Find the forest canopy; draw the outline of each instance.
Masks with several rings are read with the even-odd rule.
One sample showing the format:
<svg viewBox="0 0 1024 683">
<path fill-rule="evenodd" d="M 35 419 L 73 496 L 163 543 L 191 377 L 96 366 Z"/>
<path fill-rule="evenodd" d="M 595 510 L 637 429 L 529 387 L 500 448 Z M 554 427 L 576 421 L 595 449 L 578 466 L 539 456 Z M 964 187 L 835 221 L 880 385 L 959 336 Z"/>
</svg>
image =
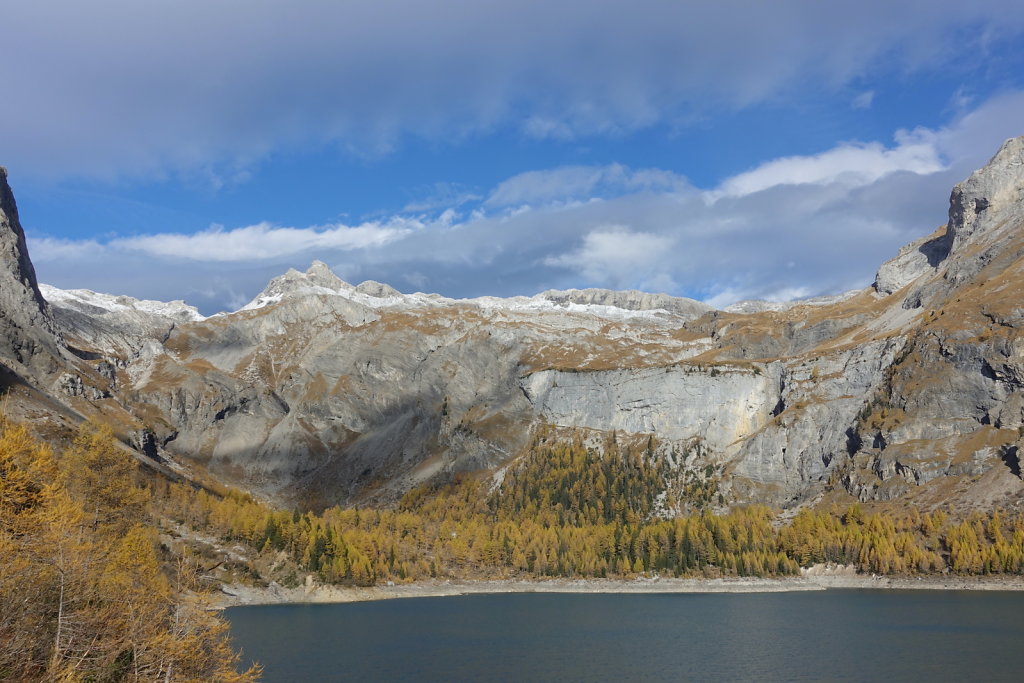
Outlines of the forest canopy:
<svg viewBox="0 0 1024 683">
<path fill-rule="evenodd" d="M 239 655 L 232 650 L 226 623 L 212 608 L 211 600 L 198 584 L 199 567 L 187 557 L 161 558 L 148 487 L 142 484 L 135 459 L 117 443 L 109 429 L 86 424 L 70 446 L 56 455 L 51 447 L 32 436 L 25 427 L 0 418 L 0 571 L 0 680 L 109 681 L 253 681 L 259 677 L 259 667 L 238 673 Z"/>
</svg>

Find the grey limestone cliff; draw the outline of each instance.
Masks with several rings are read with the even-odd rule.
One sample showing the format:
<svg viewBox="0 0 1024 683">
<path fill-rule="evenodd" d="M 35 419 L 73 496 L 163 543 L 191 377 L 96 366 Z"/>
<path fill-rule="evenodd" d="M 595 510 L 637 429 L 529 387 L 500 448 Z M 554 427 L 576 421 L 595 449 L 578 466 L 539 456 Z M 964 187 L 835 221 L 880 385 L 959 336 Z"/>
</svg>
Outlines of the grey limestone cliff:
<svg viewBox="0 0 1024 683">
<path fill-rule="evenodd" d="M 579 372 L 548 370 L 537 372 L 524 379 L 524 388 L 533 405 L 543 418 L 555 424 L 601 430 L 613 429 L 636 433 L 651 433 L 668 440 L 700 440 L 717 453 L 731 456 L 744 438 L 761 429 L 770 420 L 772 411 L 780 399 L 781 363 L 769 363 L 750 367 L 681 365 L 665 367 Z"/>
</svg>

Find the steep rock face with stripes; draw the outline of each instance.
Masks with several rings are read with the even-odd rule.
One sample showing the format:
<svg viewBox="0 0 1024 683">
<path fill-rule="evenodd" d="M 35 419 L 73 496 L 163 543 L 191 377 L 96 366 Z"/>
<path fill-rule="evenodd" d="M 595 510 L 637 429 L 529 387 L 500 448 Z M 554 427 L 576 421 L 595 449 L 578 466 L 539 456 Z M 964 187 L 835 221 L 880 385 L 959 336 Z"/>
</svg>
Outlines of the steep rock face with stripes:
<svg viewBox="0 0 1024 683">
<path fill-rule="evenodd" d="M 38 285 L 34 268 L 29 257 L 25 238 L 13 192 L 8 182 L 6 169 L 0 166 L 0 363 L 4 364 L 8 371 L 17 375 L 51 372 L 58 367 L 59 346 L 52 318 Z"/>
<path fill-rule="evenodd" d="M 458 471 L 495 469 L 511 461 L 538 429 L 581 435 L 597 445 L 618 434 L 654 435 L 655 456 L 717 477 L 724 504 L 755 501 L 790 507 L 834 495 L 869 500 L 907 499 L 924 504 L 1002 505 L 1023 500 L 1018 455 L 1024 430 L 1024 197 L 1024 139 L 1008 140 L 988 165 L 953 189 L 948 225 L 905 248 L 881 268 L 873 286 L 836 297 L 783 305 L 748 302 L 722 311 L 688 299 L 601 290 L 551 291 L 531 297 L 454 300 L 428 294 L 402 294 L 382 283 L 347 284 L 318 261 L 307 272 L 288 271 L 240 311 L 205 318 L 179 301 L 168 304 L 42 286 L 49 308 L 35 298 L 41 316 L 51 310 L 57 331 L 78 358 L 49 389 L 71 410 L 111 422 L 155 455 L 184 467 L 202 467 L 221 479 L 288 504 L 370 503 L 394 499 L 414 485 Z M 0 352 L 12 358 L 13 343 Z"/>
</svg>

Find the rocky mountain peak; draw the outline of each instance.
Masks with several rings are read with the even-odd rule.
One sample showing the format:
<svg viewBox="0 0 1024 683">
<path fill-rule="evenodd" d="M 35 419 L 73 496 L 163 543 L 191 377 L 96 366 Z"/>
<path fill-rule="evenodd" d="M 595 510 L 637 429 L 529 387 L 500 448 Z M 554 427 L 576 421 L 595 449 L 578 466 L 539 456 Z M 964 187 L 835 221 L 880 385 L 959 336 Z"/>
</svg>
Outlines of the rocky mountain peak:
<svg viewBox="0 0 1024 683">
<path fill-rule="evenodd" d="M 949 240 L 954 251 L 973 235 L 1010 217 L 1024 218 L 1024 136 L 1007 140 L 986 166 L 976 171 L 967 179 L 954 187 L 950 200 L 949 223 Z"/>
<path fill-rule="evenodd" d="M 34 300 L 34 307 L 41 309 L 45 308 L 45 302 L 39 290 L 34 267 L 29 257 L 24 232 L 21 225 L 14 196 L 7 179 L 7 171 L 5 167 L 0 166 L 0 245 L 2 249 L 0 256 L 4 269 L 3 276 L 13 276 Z"/>
<path fill-rule="evenodd" d="M 901 248 L 895 257 L 882 264 L 877 272 L 873 287 L 881 294 L 892 294 L 924 274 L 934 272 L 939 263 L 943 261 L 949 253 L 949 231 L 943 226 L 935 232 L 912 242 Z"/>
<path fill-rule="evenodd" d="M 378 282 L 373 280 L 367 280 L 355 287 L 355 291 L 365 295 L 378 298 L 399 297 L 403 296 L 399 291 L 387 284 Z"/>
<path fill-rule="evenodd" d="M 37 357 L 49 351 L 51 356 L 57 353 L 57 340 L 54 326 L 45 301 L 40 292 L 34 268 L 30 260 L 24 231 L 21 225 L 13 193 L 8 183 L 6 169 L 0 166 L 0 360 L 11 361 L 24 366 L 33 365 Z"/>
<path fill-rule="evenodd" d="M 933 273 L 950 255 L 963 253 L 965 244 L 984 237 L 1000 241 L 1003 226 L 1014 228 L 1024 221 L 1024 136 L 1007 140 L 987 164 L 973 173 L 969 178 L 956 185 L 951 193 L 947 225 L 903 247 L 896 257 L 883 264 L 878 271 L 874 286 L 879 293 L 890 295 L 923 275 Z M 962 280 L 973 276 L 980 264 L 975 262 L 965 269 L 961 263 L 959 270 L 964 272 L 954 279 Z M 919 301 L 920 295 L 911 298 Z"/>
<path fill-rule="evenodd" d="M 304 274 L 312 284 L 334 290 L 348 289 L 352 287 L 340 278 L 331 270 L 327 264 L 319 260 L 314 260 Z"/>
<path fill-rule="evenodd" d="M 355 288 L 341 279 L 322 261 L 314 260 L 305 273 L 292 269 L 279 276 L 272 279 L 261 293 L 241 310 L 247 310 L 258 308 L 281 301 L 282 299 L 309 294 L 332 294 L 352 292 Z"/>
</svg>

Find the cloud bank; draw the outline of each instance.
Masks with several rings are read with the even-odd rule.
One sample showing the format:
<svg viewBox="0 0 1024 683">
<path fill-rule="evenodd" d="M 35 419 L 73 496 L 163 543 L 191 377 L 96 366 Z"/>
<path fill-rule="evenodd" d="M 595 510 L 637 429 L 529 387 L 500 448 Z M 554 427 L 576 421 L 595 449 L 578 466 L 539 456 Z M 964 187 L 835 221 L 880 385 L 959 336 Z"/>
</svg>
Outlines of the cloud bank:
<svg viewBox="0 0 1024 683">
<path fill-rule="evenodd" d="M 287 3 L 241 0 L 155 2 L 54 0 L 4 3 L 0 62 L 6 105 L 0 109 L 0 146 L 6 163 L 37 176 L 154 177 L 185 171 L 230 181 L 259 159 L 278 151 L 330 144 L 361 154 L 381 154 L 411 137 L 442 141 L 462 140 L 504 129 L 535 138 L 571 139 L 591 135 L 614 135 L 658 124 L 667 125 L 807 93 L 839 92 L 879 65 L 901 74 L 984 61 L 991 46 L 1020 36 L 1024 22 L 1017 0 L 918 0 L 841 3 L 806 0 L 688 3 L 671 0 L 524 0 L 506 3 L 403 0 L 297 0 Z M 856 97 L 855 106 L 871 106 L 871 94 Z"/>
<path fill-rule="evenodd" d="M 452 205 L 353 225 L 335 224 L 302 228 L 264 224 L 230 229 L 216 227 L 194 234 L 159 233 L 99 240 L 30 239 L 30 250 L 42 280 L 61 287 L 78 287 L 155 299 L 185 298 L 208 313 L 237 307 L 287 267 L 305 268 L 314 257 L 325 261 L 350 282 L 372 279 L 387 282 L 404 291 L 434 291 L 451 296 L 532 294 L 545 289 L 587 286 L 646 289 L 705 299 L 721 306 L 743 298 L 781 299 L 837 292 L 870 284 L 877 266 L 905 244 L 944 223 L 950 188 L 991 156 L 1005 138 L 1019 134 L 1024 92 L 996 97 L 940 129 L 897 132 L 889 144 L 848 142 L 812 155 L 771 160 L 706 189 L 695 188 L 682 177 L 657 169 L 631 169 L 618 165 L 556 168 L 513 176 L 480 198 L 451 191 Z"/>
</svg>

